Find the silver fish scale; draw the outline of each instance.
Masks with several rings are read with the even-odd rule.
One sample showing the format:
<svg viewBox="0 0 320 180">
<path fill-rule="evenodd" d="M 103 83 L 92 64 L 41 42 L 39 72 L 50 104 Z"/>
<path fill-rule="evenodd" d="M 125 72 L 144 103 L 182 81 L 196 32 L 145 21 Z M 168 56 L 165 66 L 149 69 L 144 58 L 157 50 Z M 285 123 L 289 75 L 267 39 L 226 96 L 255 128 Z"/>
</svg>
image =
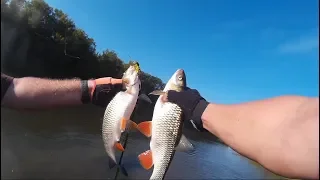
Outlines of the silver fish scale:
<svg viewBox="0 0 320 180">
<path fill-rule="evenodd" d="M 115 126 L 117 125 L 119 118 L 123 118 L 122 117 L 118 117 L 119 115 L 119 108 L 121 105 L 122 100 L 121 102 L 120 94 L 117 94 L 110 102 L 107 107 L 105 111 L 103 120 L 102 129 L 102 136 L 104 143 L 105 148 L 108 154 L 109 155 L 110 155 L 113 160 L 117 160 L 115 159 L 114 150 L 115 152 L 114 148 L 110 147 L 112 148 L 108 147 L 109 144 L 111 146 L 113 144 L 110 144 L 113 140 L 113 138 L 116 132 L 115 131 Z M 120 127 L 119 130 L 117 131 L 120 131 Z"/>
<path fill-rule="evenodd" d="M 154 167 L 153 172 L 150 179 L 163 179 L 165 174 L 172 159 L 175 151 L 175 146 L 177 142 L 178 135 L 181 124 L 182 109 L 175 104 L 171 103 L 166 103 L 162 105 L 162 106 L 156 114 L 152 121 L 152 129 L 151 150 L 153 155 Z"/>
</svg>

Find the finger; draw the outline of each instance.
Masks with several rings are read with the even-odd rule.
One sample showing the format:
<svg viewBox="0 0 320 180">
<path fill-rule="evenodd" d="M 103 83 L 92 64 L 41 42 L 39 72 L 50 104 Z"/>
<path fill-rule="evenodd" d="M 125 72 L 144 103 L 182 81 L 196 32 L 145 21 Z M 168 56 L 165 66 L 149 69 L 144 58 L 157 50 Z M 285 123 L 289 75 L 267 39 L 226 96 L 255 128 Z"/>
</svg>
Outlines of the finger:
<svg viewBox="0 0 320 180">
<path fill-rule="evenodd" d="M 111 78 L 111 84 L 122 84 L 123 82 L 123 80 L 121 79 Z"/>
<path fill-rule="evenodd" d="M 95 80 L 95 81 L 97 85 L 102 84 L 110 84 L 111 83 L 111 79 L 113 78 L 109 77 L 103 77 L 105 78 L 100 78 Z"/>
</svg>

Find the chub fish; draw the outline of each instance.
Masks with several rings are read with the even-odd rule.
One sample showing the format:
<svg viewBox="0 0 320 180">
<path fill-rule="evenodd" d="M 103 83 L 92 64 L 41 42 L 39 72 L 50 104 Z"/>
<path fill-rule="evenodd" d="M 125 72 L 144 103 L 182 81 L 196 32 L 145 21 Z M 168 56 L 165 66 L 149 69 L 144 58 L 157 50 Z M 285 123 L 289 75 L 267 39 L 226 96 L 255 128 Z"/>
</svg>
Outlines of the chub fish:
<svg viewBox="0 0 320 180">
<path fill-rule="evenodd" d="M 153 114 L 152 121 L 145 121 L 138 124 L 138 128 L 141 133 L 148 137 L 151 137 L 150 145 L 150 149 L 142 153 L 138 156 L 140 163 L 145 169 L 150 169 L 153 165 L 154 168 L 150 179 L 163 179 L 169 167 L 175 153 L 175 151 L 189 152 L 194 150 L 193 146 L 182 133 L 183 120 L 183 112 L 181 108 L 176 104 L 169 102 L 165 102 L 163 98 L 168 90 L 183 91 L 186 87 L 186 76 L 183 69 L 178 69 L 173 75 L 167 83 L 163 90 L 157 90 L 149 93 L 155 95 L 160 95 L 156 102 Z"/>
<path fill-rule="evenodd" d="M 125 72 L 122 77 L 123 81 L 123 87 L 126 91 L 121 91 L 116 94 L 110 102 L 106 108 L 103 119 L 102 128 L 102 135 L 104 146 L 109 158 L 109 167 L 110 169 L 117 165 L 120 169 L 120 170 L 124 175 L 128 176 L 127 172 L 123 166 L 117 163 L 115 155 L 115 148 L 123 152 L 124 149 L 120 141 L 121 134 L 128 128 L 137 128 L 137 124 L 130 120 L 131 115 L 134 109 L 138 99 L 141 86 L 141 82 L 139 78 L 140 68 L 138 63 L 134 62 Z M 142 98 L 148 98 L 145 94 Z"/>
</svg>

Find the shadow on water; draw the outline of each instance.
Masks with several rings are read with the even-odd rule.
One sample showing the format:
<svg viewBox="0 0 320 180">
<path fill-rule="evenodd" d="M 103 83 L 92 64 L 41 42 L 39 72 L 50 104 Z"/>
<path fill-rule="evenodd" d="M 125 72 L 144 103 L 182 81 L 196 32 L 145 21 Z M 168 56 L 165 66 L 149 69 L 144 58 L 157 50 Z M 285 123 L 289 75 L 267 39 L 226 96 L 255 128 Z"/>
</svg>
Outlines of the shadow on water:
<svg viewBox="0 0 320 180">
<path fill-rule="evenodd" d="M 104 109 L 95 107 L 89 105 L 87 106 L 41 111 L 19 111 L 2 108 L 1 119 L 1 179 L 25 179 L 29 178 L 50 179 L 65 179 L 69 178 L 78 179 L 114 179 L 117 168 L 110 170 L 108 166 L 108 159 L 104 149 L 101 137 L 101 125 Z M 216 138 L 209 134 L 200 136 L 200 134 L 193 130 L 185 129 L 184 133 L 196 147 L 196 152 L 192 154 L 177 152 L 167 174 L 166 179 L 261 179 L 280 178 L 260 167 L 252 164 L 250 161 L 234 152 L 232 149 L 220 143 L 216 143 Z M 129 177 L 125 177 L 119 174 L 118 179 L 148 179 L 152 173 L 152 169 L 147 171 L 142 168 L 137 159 L 138 154 L 148 149 L 149 139 L 145 137 L 139 132 L 131 132 L 127 143 L 127 149 L 124 154 L 122 162 L 128 172 Z M 119 159 L 120 153 L 117 153 Z"/>
</svg>

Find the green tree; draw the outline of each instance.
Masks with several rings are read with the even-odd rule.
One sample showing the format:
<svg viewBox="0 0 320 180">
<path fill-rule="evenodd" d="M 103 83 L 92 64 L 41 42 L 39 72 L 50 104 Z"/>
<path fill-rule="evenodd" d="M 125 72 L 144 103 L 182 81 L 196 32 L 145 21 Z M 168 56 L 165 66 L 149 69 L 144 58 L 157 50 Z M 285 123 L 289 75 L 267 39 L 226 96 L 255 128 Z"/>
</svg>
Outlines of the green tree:
<svg viewBox="0 0 320 180">
<path fill-rule="evenodd" d="M 108 76 L 120 78 L 125 70 L 127 69 L 130 62 L 126 63 L 121 60 L 115 51 L 107 49 L 100 53 L 96 52 L 96 46 L 95 41 L 86 34 L 86 32 L 76 26 L 74 22 L 63 11 L 50 7 L 44 0 L 33 0 L 29 1 L 23 0 L 1 0 L 1 20 L 5 25 L 6 29 L 2 35 L 3 37 L 8 36 L 14 28 L 14 35 L 7 41 L 11 43 L 4 42 L 6 47 L 2 58 L 3 71 L 9 74 L 20 77 L 25 76 L 45 77 L 54 78 L 70 78 L 77 77 L 83 79 L 104 77 Z M 154 90 L 163 88 L 164 84 L 160 79 L 145 72 L 141 72 L 142 92 L 147 94 Z"/>
</svg>

